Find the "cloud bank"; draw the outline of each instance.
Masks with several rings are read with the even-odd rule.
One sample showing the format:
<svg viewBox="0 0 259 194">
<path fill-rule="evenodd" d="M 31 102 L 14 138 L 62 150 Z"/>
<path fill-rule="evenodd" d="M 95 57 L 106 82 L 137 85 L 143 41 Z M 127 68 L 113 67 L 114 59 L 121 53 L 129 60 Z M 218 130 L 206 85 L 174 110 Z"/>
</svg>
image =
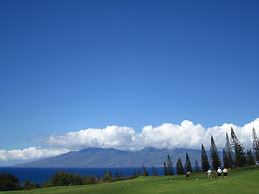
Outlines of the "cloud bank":
<svg viewBox="0 0 259 194">
<path fill-rule="evenodd" d="M 32 147 L 20 150 L 0 150 L 0 160 L 30 160 L 53 156 L 73 150 L 77 150 L 89 147 L 112 148 L 123 150 L 139 150 L 145 147 L 150 146 L 158 148 L 166 148 L 170 149 L 179 148 L 195 148 L 199 149 L 202 142 L 208 149 L 210 144 L 210 136 L 213 135 L 219 149 L 223 148 L 225 143 L 225 132 L 230 133 L 231 126 L 234 129 L 236 134 L 245 147 L 249 148 L 251 145 L 251 140 L 252 128 L 255 128 L 259 135 L 259 117 L 253 121 L 242 126 L 226 123 L 220 126 L 215 126 L 207 128 L 204 127 L 200 124 L 194 124 L 192 121 L 184 120 L 180 124 L 164 123 L 156 127 L 149 125 L 144 127 L 139 133 L 130 127 L 124 127 L 113 125 L 101 129 L 91 128 L 74 131 L 64 134 L 50 136 L 46 142 L 47 148 L 40 148 Z"/>
</svg>

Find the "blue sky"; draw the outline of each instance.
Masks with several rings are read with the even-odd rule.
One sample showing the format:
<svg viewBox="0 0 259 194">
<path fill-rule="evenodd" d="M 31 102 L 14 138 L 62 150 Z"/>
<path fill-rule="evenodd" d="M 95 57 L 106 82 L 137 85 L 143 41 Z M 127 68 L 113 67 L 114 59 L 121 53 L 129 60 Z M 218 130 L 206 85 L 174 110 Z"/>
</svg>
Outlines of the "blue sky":
<svg viewBox="0 0 259 194">
<path fill-rule="evenodd" d="M 119 0 L 75 1 L 40 0 L 27 1 L 2 0 L 0 6 L 0 149 L 17 149 L 40 145 L 44 139 L 55 133 L 63 133 L 84 128 L 102 128 L 109 125 L 129 126 L 140 132 L 145 125 L 159 125 L 165 122 L 181 123 L 185 118 L 208 127 L 221 124 L 226 122 L 241 125 L 251 121 L 259 116 L 259 93 L 258 88 L 259 74 L 259 1 L 123 1 Z"/>
</svg>

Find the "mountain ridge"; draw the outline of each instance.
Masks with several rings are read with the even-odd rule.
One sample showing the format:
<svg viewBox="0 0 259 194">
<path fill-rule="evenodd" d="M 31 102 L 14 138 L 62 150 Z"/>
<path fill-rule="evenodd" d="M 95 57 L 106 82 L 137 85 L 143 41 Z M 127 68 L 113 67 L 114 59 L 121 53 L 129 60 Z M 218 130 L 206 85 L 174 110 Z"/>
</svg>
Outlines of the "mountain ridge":
<svg viewBox="0 0 259 194">
<path fill-rule="evenodd" d="M 93 148 L 85 148 L 81 150 L 77 151 L 71 151 L 67 153 L 52 157 L 24 163 L 15 165 L 17 167 L 81 167 L 91 168 L 104 167 L 129 167 L 152 166 L 162 166 L 168 154 L 169 154 L 172 159 L 173 163 L 176 163 L 177 159 L 181 158 L 184 164 L 185 158 L 186 151 L 189 155 L 193 165 L 195 160 L 200 161 L 200 150 L 183 148 L 167 149 L 160 149 L 152 147 L 146 147 L 141 150 L 137 151 L 131 151 L 119 150 L 112 148 Z"/>
</svg>

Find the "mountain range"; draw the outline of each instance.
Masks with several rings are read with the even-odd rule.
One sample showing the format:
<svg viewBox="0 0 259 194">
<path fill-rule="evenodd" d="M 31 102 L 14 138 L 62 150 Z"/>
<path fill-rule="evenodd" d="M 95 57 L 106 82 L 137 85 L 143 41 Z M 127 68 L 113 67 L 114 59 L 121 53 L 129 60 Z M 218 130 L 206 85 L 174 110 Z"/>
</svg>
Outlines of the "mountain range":
<svg viewBox="0 0 259 194">
<path fill-rule="evenodd" d="M 139 151 L 124 151 L 118 150 L 111 148 L 89 148 L 83 149 L 79 151 L 72 151 L 64 154 L 49 158 L 41 159 L 39 160 L 15 165 L 18 167 L 47 167 L 45 168 L 54 167 L 62 167 L 95 168 L 99 168 L 107 167 L 111 168 L 116 167 L 130 167 L 153 166 L 162 166 L 168 155 L 169 154 L 172 159 L 174 166 L 178 158 L 182 159 L 183 165 L 185 162 L 185 154 L 188 153 L 193 166 L 196 159 L 200 164 L 200 150 L 180 148 L 170 149 L 159 149 L 152 147 L 147 147 Z"/>
</svg>

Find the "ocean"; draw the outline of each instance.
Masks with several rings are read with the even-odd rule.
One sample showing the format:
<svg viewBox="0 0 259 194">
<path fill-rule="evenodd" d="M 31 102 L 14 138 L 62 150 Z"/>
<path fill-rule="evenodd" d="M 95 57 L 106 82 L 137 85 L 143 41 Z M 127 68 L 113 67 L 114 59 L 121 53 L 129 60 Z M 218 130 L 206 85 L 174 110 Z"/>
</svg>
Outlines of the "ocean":
<svg viewBox="0 0 259 194">
<path fill-rule="evenodd" d="M 37 183 L 41 184 L 49 180 L 54 173 L 62 171 L 66 172 L 73 173 L 83 176 L 90 176 L 101 177 L 104 175 L 105 171 L 110 170 L 114 176 L 116 172 L 117 172 L 123 175 L 124 176 L 132 176 L 133 174 L 134 169 L 138 170 L 142 170 L 142 168 L 132 168 L 134 167 L 128 168 L 32 168 L 10 167 L 0 167 L 0 173 L 10 173 L 19 178 L 20 183 L 22 183 L 27 180 L 29 180 L 35 183 Z M 164 172 L 162 167 L 156 167 L 156 172 L 157 170 L 158 175 L 163 175 Z M 151 174 L 152 174 L 152 168 L 150 167 L 146 167 L 147 171 Z"/>
</svg>

